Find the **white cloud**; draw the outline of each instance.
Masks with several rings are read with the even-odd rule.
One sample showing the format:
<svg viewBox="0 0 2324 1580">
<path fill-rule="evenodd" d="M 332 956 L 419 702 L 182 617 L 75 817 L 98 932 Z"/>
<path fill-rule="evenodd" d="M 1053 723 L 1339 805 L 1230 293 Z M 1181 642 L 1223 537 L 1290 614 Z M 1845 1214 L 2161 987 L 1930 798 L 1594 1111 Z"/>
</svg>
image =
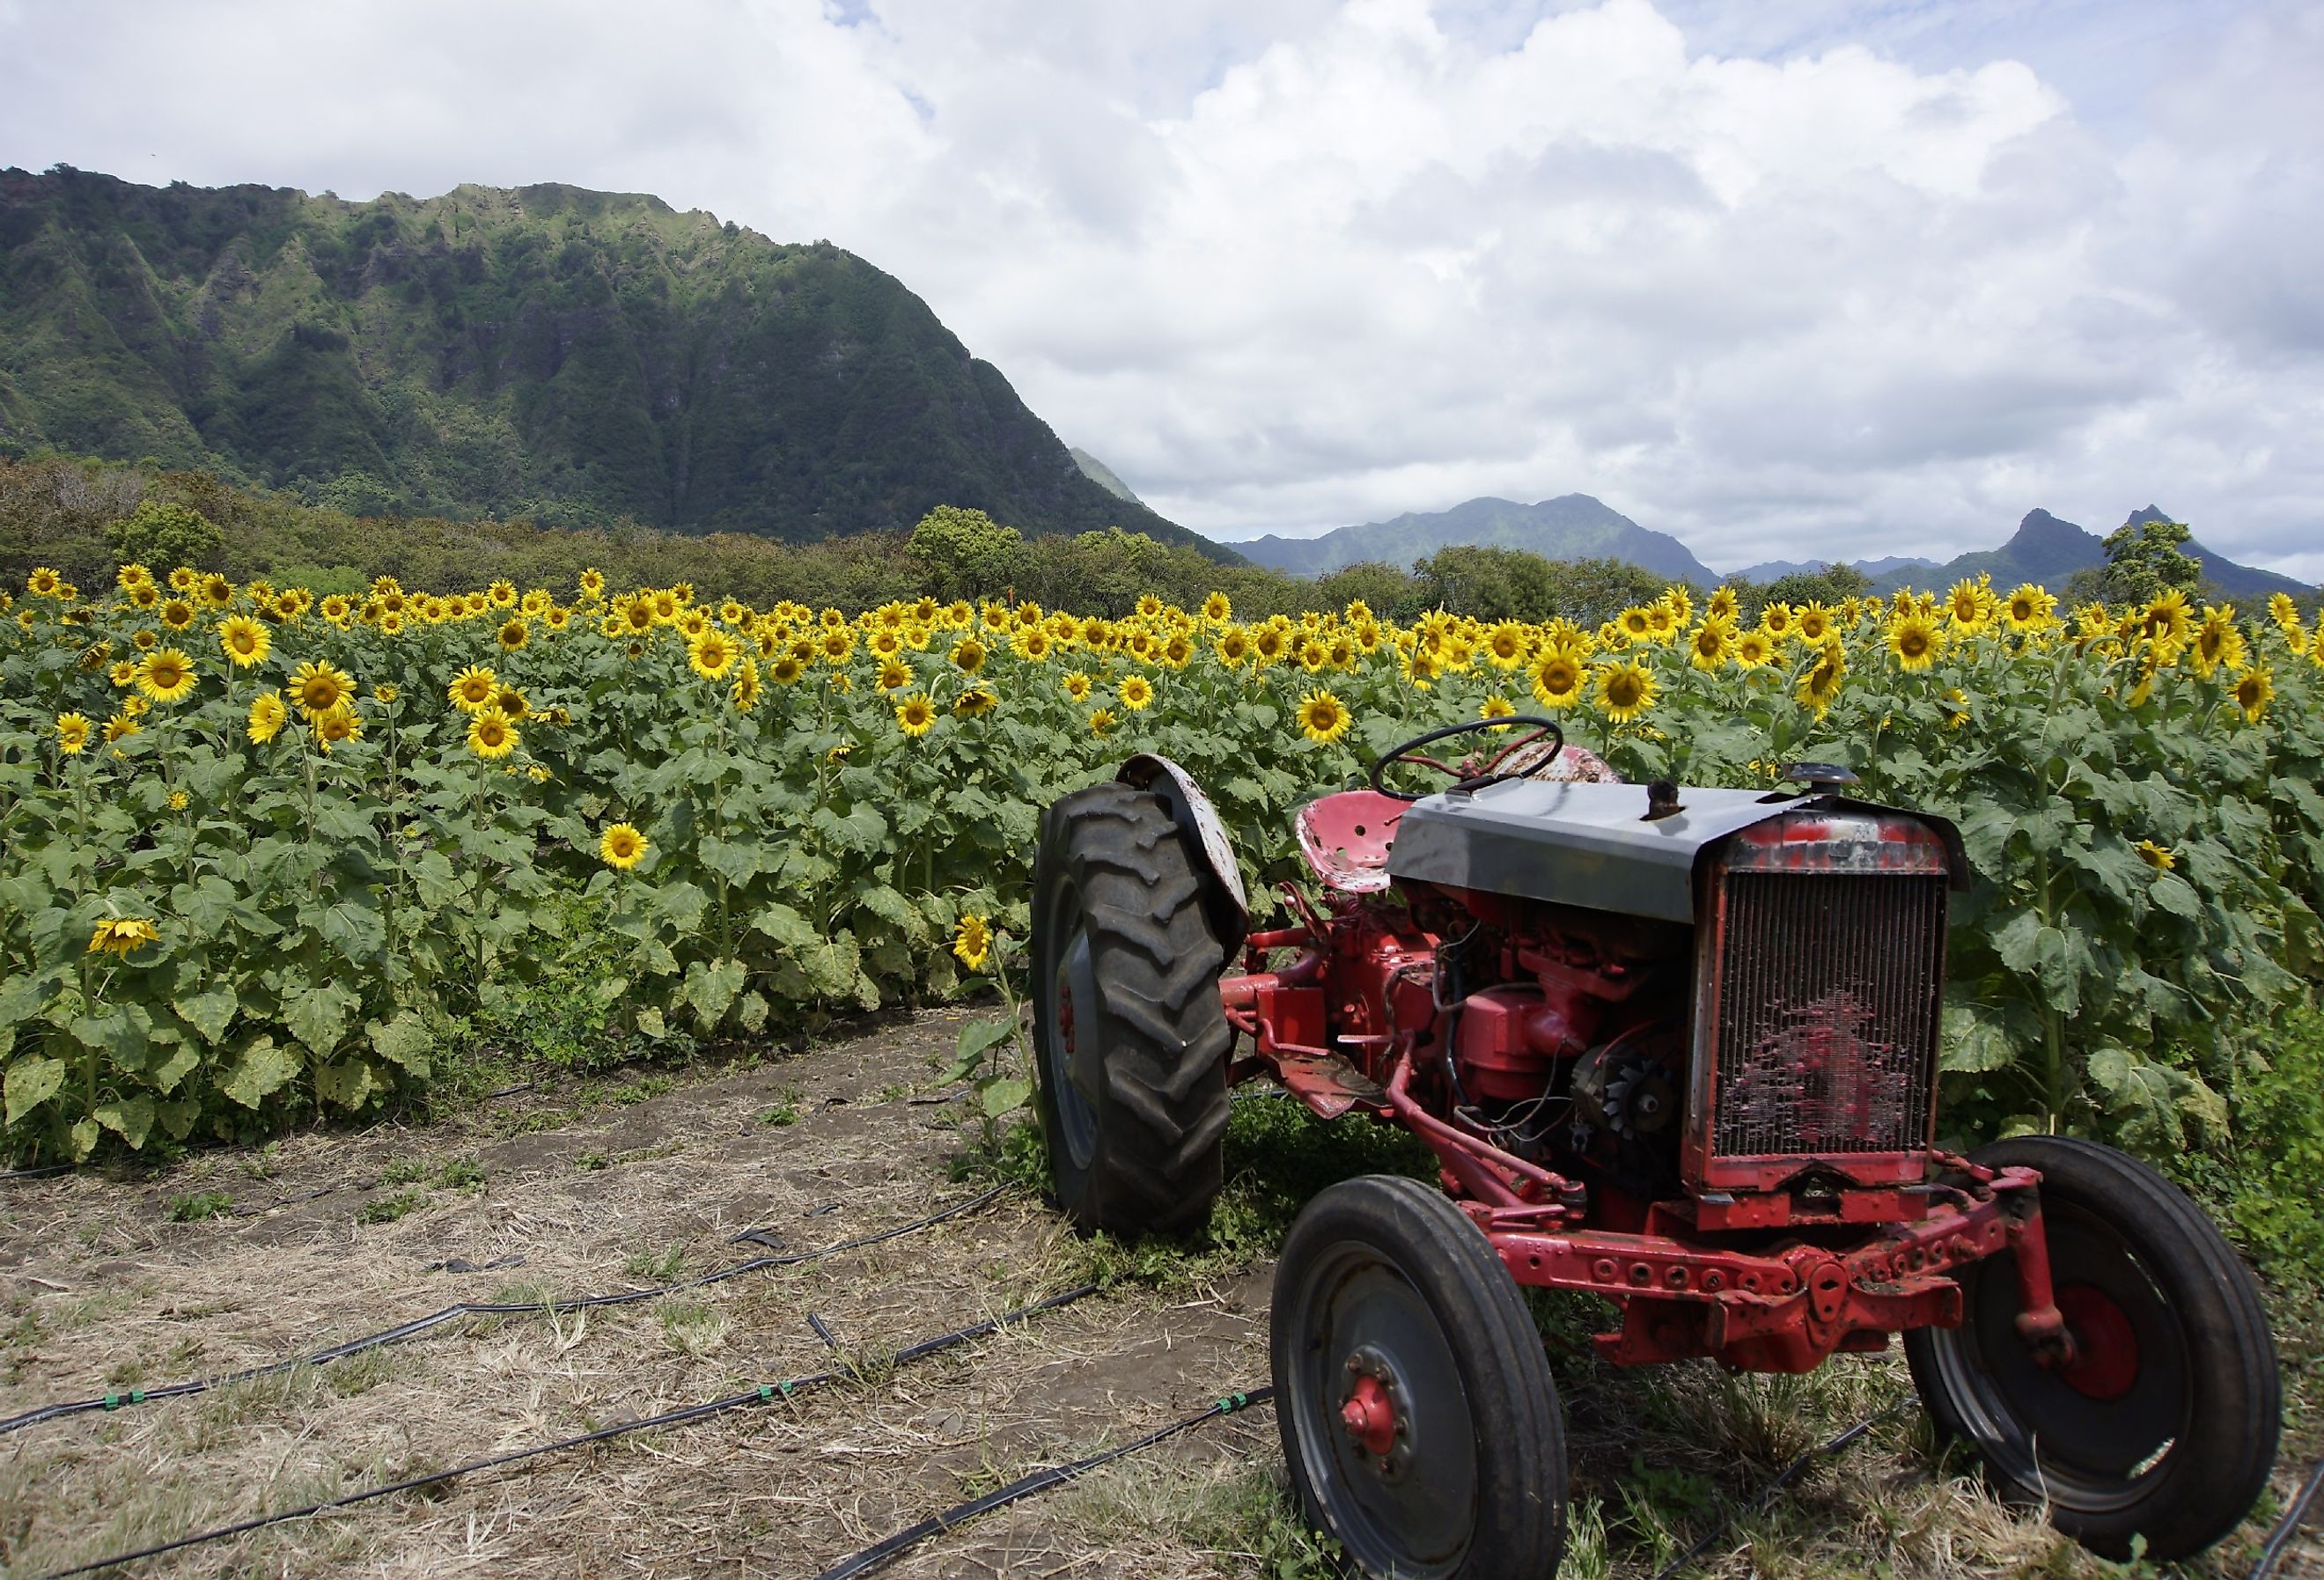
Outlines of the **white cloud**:
<svg viewBox="0 0 2324 1580">
<path fill-rule="evenodd" d="M 29 6 L 0 4 L 0 162 L 69 162 L 138 179 L 279 182 L 354 196 L 546 180 L 654 192 L 790 240 L 828 236 L 900 277 L 1068 439 L 1101 455 L 1165 513 L 1218 535 L 1320 528 L 1492 494 L 1591 493 L 1719 563 L 1857 552 L 1946 552 L 1988 542 L 2036 504 L 2102 530 L 2152 499 L 2190 520 L 2214 549 L 2324 577 L 2324 308 L 2303 272 L 2324 241 L 2324 176 L 2307 95 L 2324 69 L 2324 23 L 2291 8 L 2200 29 L 2156 5 L 1997 9 L 1990 0 L 1908 5 L 1794 0 L 1748 8 L 1619 0 L 1538 16 L 1495 0 L 1205 0 L 1170 7 L 717 0 L 526 9 L 426 3 Z M 2135 49 L 2147 72 L 2094 79 L 2088 61 Z"/>
</svg>

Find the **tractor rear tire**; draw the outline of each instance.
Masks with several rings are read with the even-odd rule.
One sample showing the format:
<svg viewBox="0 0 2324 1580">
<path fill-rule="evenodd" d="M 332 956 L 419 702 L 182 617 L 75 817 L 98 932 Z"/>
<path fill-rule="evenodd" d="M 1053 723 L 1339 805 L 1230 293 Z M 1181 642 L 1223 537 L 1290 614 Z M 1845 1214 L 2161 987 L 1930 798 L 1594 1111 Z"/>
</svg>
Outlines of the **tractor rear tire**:
<svg viewBox="0 0 2324 1580">
<path fill-rule="evenodd" d="M 1056 1200 L 1079 1229 L 1126 1237 L 1194 1232 L 1204 1227 L 1223 1180 L 1222 1140 L 1230 1114 L 1225 1064 L 1232 1038 L 1216 989 L 1225 955 L 1202 901 L 1203 872 L 1180 827 L 1154 794 L 1111 781 L 1065 796 L 1046 813 L 1034 870 L 1032 978 L 1037 1090 Z"/>
<path fill-rule="evenodd" d="M 1960 1327 L 1910 1331 L 1904 1344 L 1916 1389 L 1939 1432 L 1969 1445 L 2006 1499 L 2046 1509 L 2052 1525 L 2097 1554 L 2121 1560 L 2142 1536 L 2146 1557 L 2168 1562 L 2202 1551 L 2242 1521 L 2268 1480 L 2277 1445 L 2282 1392 L 2274 1345 L 2255 1280 L 2206 1215 L 2157 1172 L 2113 1149 L 2069 1137 L 2031 1136 L 2005 1141 L 1971 1154 L 1978 1164 L 2035 1168 L 2056 1298 L 2079 1348 L 2074 1364 L 2056 1371 L 2039 1365 L 2014 1332 L 2019 1307 L 2014 1256 L 2006 1252 L 1960 1270 L 1964 1315 Z"/>
<path fill-rule="evenodd" d="M 1293 1488 L 1306 1520 L 1339 1543 L 1350 1568 L 1374 1580 L 1549 1580 L 1559 1566 L 1565 1532 L 1568 1472 L 1559 1400 L 1540 1335 L 1516 1284 L 1480 1230 L 1439 1190 L 1410 1178 L 1372 1175 L 1343 1181 L 1317 1195 L 1296 1218 L 1281 1250 L 1273 1290 L 1270 1354 L 1279 1428 Z"/>
</svg>

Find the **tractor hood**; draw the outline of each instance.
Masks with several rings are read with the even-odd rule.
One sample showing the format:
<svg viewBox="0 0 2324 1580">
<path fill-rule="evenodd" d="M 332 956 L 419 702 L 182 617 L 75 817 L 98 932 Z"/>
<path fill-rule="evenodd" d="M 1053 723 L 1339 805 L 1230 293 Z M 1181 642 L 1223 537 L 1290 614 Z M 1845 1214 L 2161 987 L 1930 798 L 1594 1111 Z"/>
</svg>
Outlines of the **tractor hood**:
<svg viewBox="0 0 2324 1580">
<path fill-rule="evenodd" d="M 1692 924 L 1695 919 L 1693 873 L 1702 852 L 1740 829 L 1799 810 L 1884 812 L 1915 818 L 1935 830 L 1945 844 L 1954 888 L 1966 887 L 1969 871 L 1957 830 L 1943 818 L 1877 806 L 1831 794 L 1686 787 L 1679 791 L 1676 810 L 1649 820 L 1647 786 L 1510 780 L 1467 792 L 1458 788 L 1423 799 L 1404 814 L 1386 865 L 1394 877 Z"/>
</svg>

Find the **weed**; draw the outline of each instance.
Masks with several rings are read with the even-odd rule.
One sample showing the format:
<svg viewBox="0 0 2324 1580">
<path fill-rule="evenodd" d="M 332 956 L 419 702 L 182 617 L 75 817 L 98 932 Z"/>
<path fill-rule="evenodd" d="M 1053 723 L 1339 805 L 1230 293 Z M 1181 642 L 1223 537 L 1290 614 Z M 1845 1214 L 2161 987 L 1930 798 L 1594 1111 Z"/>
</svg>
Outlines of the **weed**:
<svg viewBox="0 0 2324 1580">
<path fill-rule="evenodd" d="M 233 1206 L 230 1196 L 226 1191 L 212 1189 L 176 1197 L 168 1204 L 167 1215 L 171 1222 L 187 1223 L 232 1216 Z"/>
<path fill-rule="evenodd" d="M 392 1346 L 383 1345 L 345 1359 L 325 1369 L 324 1376 L 334 1392 L 344 1398 L 355 1397 L 389 1380 L 399 1368 L 399 1362 Z"/>
<path fill-rule="evenodd" d="M 447 1159 L 438 1172 L 437 1182 L 440 1187 L 449 1189 L 473 1190 L 481 1189 L 485 1181 L 486 1176 L 480 1163 L 474 1158 Z"/>
<path fill-rule="evenodd" d="M 599 1171 L 611 1168 L 613 1160 L 606 1154 L 591 1150 L 579 1155 L 574 1160 L 574 1167 L 584 1171 Z"/>
<path fill-rule="evenodd" d="M 108 1386 L 117 1389 L 134 1389 L 145 1379 L 146 1368 L 143 1358 L 134 1356 L 113 1364 L 105 1374 Z"/>
<path fill-rule="evenodd" d="M 391 1197 L 377 1198 L 364 1204 L 357 1215 L 357 1222 L 367 1224 L 376 1224 L 392 1222 L 423 1206 L 427 1199 L 424 1192 L 408 1188 Z"/>
<path fill-rule="evenodd" d="M 668 1341 L 674 1349 L 689 1355 L 700 1356 L 723 1343 L 727 1323 L 722 1312 L 708 1301 L 694 1298 L 683 1298 L 662 1300 L 657 1307 L 657 1314 Z"/>
<path fill-rule="evenodd" d="M 390 1160 L 383 1168 L 378 1177 L 378 1183 L 383 1186 L 392 1187 L 414 1184 L 427 1178 L 431 1170 L 428 1162 L 420 1157 L 400 1155 Z"/>
<path fill-rule="evenodd" d="M 673 1244 L 659 1254 L 644 1250 L 631 1255 L 623 1270 L 633 1280 L 654 1285 L 669 1283 L 677 1279 L 685 1265 L 685 1252 L 683 1246 Z"/>
<path fill-rule="evenodd" d="M 800 1095 L 796 1088 L 788 1088 L 777 1102 L 760 1111 L 757 1117 L 760 1123 L 779 1128 L 795 1124 L 800 1117 L 798 1104 Z"/>
</svg>

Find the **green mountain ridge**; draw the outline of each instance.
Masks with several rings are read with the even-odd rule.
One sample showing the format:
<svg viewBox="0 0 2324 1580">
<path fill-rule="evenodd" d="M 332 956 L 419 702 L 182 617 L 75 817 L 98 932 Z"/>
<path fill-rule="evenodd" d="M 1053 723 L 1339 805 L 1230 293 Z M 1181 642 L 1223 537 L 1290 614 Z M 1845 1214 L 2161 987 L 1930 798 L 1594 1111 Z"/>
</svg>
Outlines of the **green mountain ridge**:
<svg viewBox="0 0 2324 1580">
<path fill-rule="evenodd" d="M 1675 538 L 1643 528 L 1591 495 L 1573 494 L 1526 504 L 1490 496 L 1475 498 L 1440 513 L 1411 513 L 1383 522 L 1341 528 L 1307 540 L 1268 535 L 1232 546 L 1258 564 L 1305 576 L 1321 576 L 1359 562 L 1381 561 L 1399 568 L 1452 545 L 1476 545 L 1524 550 L 1554 560 L 1614 558 L 1670 578 L 1714 587 L 1720 579 Z"/>
<path fill-rule="evenodd" d="M 265 186 L 152 188 L 62 167 L 43 174 L 0 170 L 0 446 L 151 461 L 294 491 L 353 514 L 528 517 L 550 524 L 740 531 L 796 541 L 911 523 L 938 503 L 980 508 L 1033 534 L 1122 527 L 1233 561 L 1236 556 L 1093 481 L 993 365 L 975 358 L 901 282 L 828 242 L 790 245 L 654 198 L 549 184 L 507 189 L 466 186 L 425 200 L 391 193 L 362 204 Z"/>
</svg>

